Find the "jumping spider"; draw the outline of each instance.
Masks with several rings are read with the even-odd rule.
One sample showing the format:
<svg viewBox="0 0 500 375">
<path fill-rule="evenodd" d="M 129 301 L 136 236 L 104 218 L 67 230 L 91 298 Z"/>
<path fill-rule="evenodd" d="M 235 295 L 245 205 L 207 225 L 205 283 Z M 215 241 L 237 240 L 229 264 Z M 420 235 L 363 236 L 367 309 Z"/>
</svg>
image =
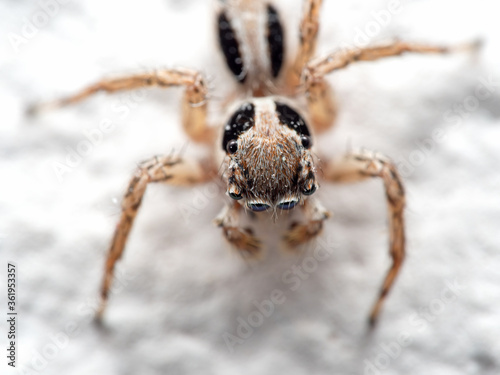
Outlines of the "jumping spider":
<svg viewBox="0 0 500 375">
<path fill-rule="evenodd" d="M 336 107 L 332 90 L 325 76 L 358 61 L 369 61 L 400 55 L 407 52 L 444 54 L 452 51 L 472 49 L 474 44 L 451 48 L 396 41 L 388 45 L 337 51 L 322 57 L 314 57 L 319 27 L 321 0 L 305 0 L 301 22 L 298 31 L 299 43 L 296 55 L 286 60 L 283 26 L 278 11 L 269 1 L 243 0 L 218 1 L 216 23 L 219 45 L 228 67 L 237 82 L 238 92 L 229 98 L 232 103 L 226 123 L 214 128 L 207 124 L 208 91 L 205 77 L 198 71 L 187 69 L 170 69 L 99 81 L 76 94 L 35 108 L 53 108 L 75 103 L 101 91 L 110 93 L 153 86 L 164 87 L 185 86 L 182 111 L 182 124 L 187 135 L 195 142 L 214 147 L 211 160 L 198 161 L 175 156 L 156 156 L 141 164 L 132 177 L 122 201 L 122 213 L 109 248 L 101 292 L 101 304 L 98 316 L 102 316 L 105 308 L 116 261 L 121 257 L 148 183 L 163 182 L 173 185 L 193 186 L 222 176 L 227 185 L 228 203 L 216 220 L 228 242 L 245 255 L 251 256 L 259 253 L 262 244 L 256 235 L 240 227 L 240 215 L 246 210 L 262 215 L 273 215 L 278 210 L 301 210 L 304 222 L 292 224 L 283 239 L 287 246 L 296 247 L 316 237 L 329 214 L 314 197 L 319 177 L 328 182 L 352 182 L 374 177 L 380 178 L 384 184 L 389 213 L 390 242 L 389 247 L 392 262 L 368 321 L 373 325 L 403 261 L 405 250 L 404 217 L 405 194 L 400 177 L 392 161 L 371 152 L 350 153 L 338 160 L 319 160 L 313 152 L 313 135 L 321 134 L 333 126 L 336 115 Z"/>
</svg>

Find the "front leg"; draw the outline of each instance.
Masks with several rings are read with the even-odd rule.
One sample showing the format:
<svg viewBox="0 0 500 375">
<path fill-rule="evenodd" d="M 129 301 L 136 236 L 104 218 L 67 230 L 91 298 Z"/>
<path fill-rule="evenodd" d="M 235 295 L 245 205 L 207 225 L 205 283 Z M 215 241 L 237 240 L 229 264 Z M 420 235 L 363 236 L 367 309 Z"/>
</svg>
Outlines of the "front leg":
<svg viewBox="0 0 500 375">
<path fill-rule="evenodd" d="M 311 240 L 318 235 L 319 235 L 323 227 L 323 221 L 332 215 L 319 203 L 319 201 L 313 198 L 308 198 L 300 208 L 303 210 L 306 219 L 305 223 L 292 223 L 289 230 L 284 237 L 284 241 L 288 248 L 294 248 L 303 244 Z"/>
<path fill-rule="evenodd" d="M 377 177 L 383 180 L 389 212 L 390 241 L 389 248 L 389 252 L 392 258 L 392 265 L 387 274 L 383 284 L 378 298 L 371 311 L 369 322 L 372 327 L 374 325 L 383 303 L 389 291 L 392 286 L 404 259 L 405 251 L 404 213 L 405 199 L 404 189 L 399 175 L 393 163 L 386 159 L 373 153 L 364 152 L 363 153 L 351 154 L 347 155 L 341 161 L 328 163 L 325 169 L 325 177 L 331 181 L 338 182 L 351 182 L 360 181 L 372 177 Z"/>
<path fill-rule="evenodd" d="M 249 258 L 259 256 L 261 248 L 261 243 L 259 239 L 255 237 L 250 229 L 240 228 L 240 219 L 241 211 L 243 208 L 238 202 L 230 202 L 232 203 L 224 208 L 214 221 L 216 225 L 222 228 L 225 239 L 245 257 Z"/>
<path fill-rule="evenodd" d="M 210 177 L 206 170 L 199 162 L 183 160 L 179 157 L 163 156 L 161 157 L 155 157 L 141 164 L 130 181 L 122 202 L 122 212 L 109 248 L 107 259 L 105 265 L 105 271 L 101 289 L 101 303 L 97 313 L 97 318 L 100 319 L 104 312 L 108 298 L 116 262 L 121 258 L 130 232 L 137 214 L 147 187 L 149 183 L 163 182 L 174 185 L 182 185 L 187 186 L 205 181 Z"/>
</svg>

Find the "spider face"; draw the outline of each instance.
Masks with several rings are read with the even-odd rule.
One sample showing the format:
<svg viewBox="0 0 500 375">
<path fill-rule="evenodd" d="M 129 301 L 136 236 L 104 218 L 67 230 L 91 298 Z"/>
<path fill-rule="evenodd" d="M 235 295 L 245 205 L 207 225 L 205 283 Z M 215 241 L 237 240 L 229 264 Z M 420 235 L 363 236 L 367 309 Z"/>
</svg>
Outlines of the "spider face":
<svg viewBox="0 0 500 375">
<path fill-rule="evenodd" d="M 290 210 L 300 203 L 308 196 L 314 193 L 318 186 L 316 181 L 314 163 L 311 151 L 312 142 L 309 130 L 304 120 L 294 109 L 275 98 L 255 98 L 240 106 L 225 125 L 222 146 L 229 158 L 227 174 L 228 178 L 227 194 L 254 212 L 260 212 L 272 209 Z"/>
</svg>

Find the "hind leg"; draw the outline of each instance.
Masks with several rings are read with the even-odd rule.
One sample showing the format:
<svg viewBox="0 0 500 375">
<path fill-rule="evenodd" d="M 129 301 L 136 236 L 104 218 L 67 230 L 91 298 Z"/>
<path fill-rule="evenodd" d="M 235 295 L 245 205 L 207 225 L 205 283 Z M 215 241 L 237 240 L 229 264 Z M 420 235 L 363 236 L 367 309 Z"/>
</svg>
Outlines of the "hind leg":
<svg viewBox="0 0 500 375">
<path fill-rule="evenodd" d="M 317 43 L 317 37 L 319 29 L 319 19 L 322 0 L 306 0 L 304 3 L 303 14 L 299 29 L 299 44 L 297 53 L 292 64 L 287 73 L 287 82 L 289 87 L 294 90 L 299 86 L 303 68 L 305 67 L 307 63 L 313 56 L 315 52 Z"/>
<path fill-rule="evenodd" d="M 304 9 L 302 19 L 299 28 L 299 43 L 298 50 L 292 64 L 288 69 L 287 74 L 287 85 L 290 92 L 296 93 L 301 91 L 302 76 L 303 71 L 307 64 L 313 57 L 316 50 L 317 40 L 320 24 L 319 20 L 322 0 L 306 0 L 304 3 Z M 321 133 L 329 129 L 334 123 L 337 111 L 334 95 L 331 86 L 323 79 L 318 79 L 307 88 L 306 94 L 308 110 L 310 117 L 311 125 L 316 134 Z"/>
</svg>

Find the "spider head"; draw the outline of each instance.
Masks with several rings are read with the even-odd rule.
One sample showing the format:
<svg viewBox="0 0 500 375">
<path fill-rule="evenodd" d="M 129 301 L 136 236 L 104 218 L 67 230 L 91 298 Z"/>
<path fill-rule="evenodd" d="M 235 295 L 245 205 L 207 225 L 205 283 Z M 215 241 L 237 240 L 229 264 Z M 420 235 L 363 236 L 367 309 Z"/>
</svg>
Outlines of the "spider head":
<svg viewBox="0 0 500 375">
<path fill-rule="evenodd" d="M 310 149 L 312 145 L 311 137 L 305 121 L 297 112 L 287 105 L 265 98 L 254 100 L 241 106 L 236 110 L 227 123 L 224 130 L 223 147 L 229 158 L 229 162 L 227 174 L 228 180 L 227 194 L 233 199 L 239 201 L 250 210 L 258 212 L 276 208 L 283 210 L 292 209 L 304 199 L 315 192 L 318 186 L 315 178 L 313 157 Z"/>
</svg>

